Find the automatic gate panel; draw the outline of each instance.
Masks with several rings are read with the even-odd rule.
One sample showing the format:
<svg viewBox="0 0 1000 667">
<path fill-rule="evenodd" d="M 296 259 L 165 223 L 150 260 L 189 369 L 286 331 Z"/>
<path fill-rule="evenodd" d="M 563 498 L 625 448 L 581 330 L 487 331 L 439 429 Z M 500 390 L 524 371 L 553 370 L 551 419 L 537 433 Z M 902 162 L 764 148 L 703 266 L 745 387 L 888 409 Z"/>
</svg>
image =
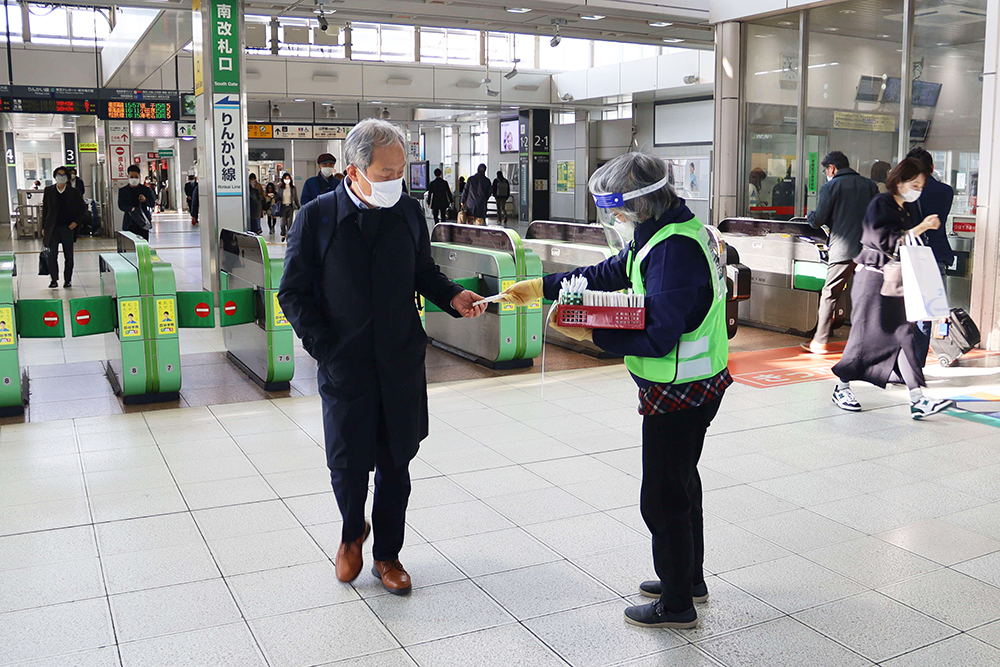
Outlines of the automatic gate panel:
<svg viewBox="0 0 1000 667">
<path fill-rule="evenodd" d="M 16 318 L 18 335 L 23 338 L 65 338 L 65 324 L 63 318 L 63 302 L 59 299 L 34 299 L 32 300 L 19 300 L 16 305 Z"/>
<path fill-rule="evenodd" d="M 254 323 L 257 318 L 257 307 L 255 289 L 251 288 L 238 288 L 234 289 L 220 290 L 219 295 L 220 317 L 220 327 L 226 327 Z"/>
<path fill-rule="evenodd" d="M 485 291 L 483 287 L 483 280 L 477 276 L 472 277 L 456 278 L 451 280 L 465 289 L 470 290 L 478 294 L 483 295 Z M 434 304 L 430 299 L 424 299 L 424 307 L 426 311 L 435 312 L 444 312 Z"/>
<path fill-rule="evenodd" d="M 21 406 L 23 400 L 18 356 L 16 348 L 0 348 L 0 407 Z"/>
<path fill-rule="evenodd" d="M 97 296 L 69 299 L 72 337 L 77 337 L 114 332 L 117 324 L 115 304 L 113 298 L 109 296 Z"/>
<path fill-rule="evenodd" d="M 214 296 L 212 292 L 206 291 L 196 291 L 188 292 L 180 291 L 176 293 L 177 305 L 177 320 L 179 328 L 214 328 L 215 324 L 214 311 Z"/>
</svg>

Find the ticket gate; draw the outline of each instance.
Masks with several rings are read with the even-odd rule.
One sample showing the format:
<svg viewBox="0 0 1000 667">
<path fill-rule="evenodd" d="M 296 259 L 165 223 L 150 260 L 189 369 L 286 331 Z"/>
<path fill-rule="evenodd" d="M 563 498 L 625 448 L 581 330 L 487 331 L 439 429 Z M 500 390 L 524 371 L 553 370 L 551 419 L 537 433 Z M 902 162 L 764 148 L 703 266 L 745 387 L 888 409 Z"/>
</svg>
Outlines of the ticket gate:
<svg viewBox="0 0 1000 667">
<path fill-rule="evenodd" d="M 65 336 L 62 302 L 58 299 L 44 299 L 22 300 L 17 299 L 16 268 L 14 252 L 2 252 L 0 256 L 0 416 L 14 416 L 23 414 L 29 399 L 29 379 L 27 371 L 22 371 L 19 358 L 19 338 L 61 338 Z"/>
<path fill-rule="evenodd" d="M 747 218 L 728 218 L 719 223 L 718 229 L 727 246 L 737 251 L 740 261 L 750 268 L 753 287 L 753 298 L 741 301 L 738 308 L 739 320 L 763 328 L 808 336 L 816 328 L 819 298 L 826 279 L 828 263 L 828 238 L 826 233 L 800 221 L 784 221 Z M 841 297 L 835 313 L 834 328 L 849 320 L 850 311 L 849 289 Z"/>
<path fill-rule="evenodd" d="M 220 325 L 225 328 L 224 339 L 228 358 L 249 377 L 266 391 L 284 391 L 289 389 L 294 372 L 294 338 L 292 329 L 278 302 L 277 294 L 283 272 L 283 257 L 270 257 L 268 247 L 263 238 L 254 234 L 223 229 L 220 234 L 219 262 L 222 288 L 219 293 Z"/>
<path fill-rule="evenodd" d="M 543 311 L 540 299 L 524 308 L 501 302 L 488 304 L 486 312 L 475 320 L 457 319 L 442 311 L 428 300 L 425 304 L 425 329 L 433 345 L 491 368 L 505 369 L 531 366 L 542 349 Z M 519 235 L 513 230 L 494 227 L 440 223 L 431 231 L 432 255 L 444 274 L 464 287 L 484 296 L 495 294 L 522 280 L 541 277 L 543 265 L 535 252 L 525 247 Z"/>
<path fill-rule="evenodd" d="M 117 232 L 117 253 L 102 253 L 99 258 L 101 281 L 101 296 L 69 299 L 73 337 L 110 333 L 116 334 L 106 339 L 106 374 L 116 394 L 120 395 L 125 404 L 138 404 L 178 400 L 181 383 L 181 369 L 178 330 L 185 327 L 213 327 L 211 292 L 177 292 L 173 269 L 170 263 L 162 261 L 146 240 L 129 232 Z"/>
<path fill-rule="evenodd" d="M 539 220 L 531 223 L 525 232 L 524 247 L 534 251 L 541 261 L 543 274 L 566 272 L 585 266 L 597 264 L 616 254 L 609 244 L 607 233 L 615 234 L 620 248 L 626 245 L 618 232 L 599 225 Z M 546 333 L 546 341 L 567 349 L 599 358 L 613 358 L 617 356 L 606 352 L 589 341 L 577 341 L 551 328 Z M 547 309 L 551 302 L 544 299 L 543 304 Z"/>
</svg>

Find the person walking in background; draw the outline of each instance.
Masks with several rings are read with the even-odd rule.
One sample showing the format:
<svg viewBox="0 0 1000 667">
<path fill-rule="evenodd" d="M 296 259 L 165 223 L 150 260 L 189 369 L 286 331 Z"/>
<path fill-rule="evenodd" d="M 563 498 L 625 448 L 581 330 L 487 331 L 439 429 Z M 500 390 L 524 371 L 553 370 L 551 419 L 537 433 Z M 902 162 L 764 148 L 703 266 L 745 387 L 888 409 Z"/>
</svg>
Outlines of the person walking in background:
<svg viewBox="0 0 1000 667">
<path fill-rule="evenodd" d="M 888 162 L 878 160 L 872 165 L 870 173 L 872 179 L 877 185 L 879 194 L 887 192 L 886 186 L 886 182 L 891 166 Z"/>
<path fill-rule="evenodd" d="M 459 201 L 464 193 L 466 183 L 466 179 L 463 175 L 457 181 L 456 191 Z"/>
<path fill-rule="evenodd" d="M 485 225 L 488 201 L 492 193 L 492 184 L 486 175 L 487 166 L 481 163 L 477 169 L 477 173 L 470 178 L 465 187 L 461 198 L 461 202 L 469 218 L 470 224 Z"/>
<path fill-rule="evenodd" d="M 921 147 L 917 147 L 908 152 L 907 157 L 916 159 L 921 162 L 927 172 L 926 182 L 919 198 L 915 204 L 919 218 L 935 214 L 941 222 L 940 228 L 928 229 L 922 236 L 923 243 L 931 248 L 943 279 L 947 269 L 954 262 L 955 256 L 948 240 L 946 226 L 954 199 L 954 191 L 951 186 L 934 178 L 934 161 L 930 153 Z M 918 322 L 918 329 L 923 343 L 920 366 L 925 364 L 934 324 L 931 320 Z"/>
<path fill-rule="evenodd" d="M 118 207 L 124 214 L 122 230 L 134 233 L 148 240 L 152 222 L 152 213 L 155 202 L 155 197 L 150 187 L 140 182 L 140 170 L 138 166 L 133 164 L 128 167 L 127 172 L 129 177 L 127 186 L 121 187 L 118 192 Z"/>
<path fill-rule="evenodd" d="M 67 168 L 69 175 L 69 186 L 78 190 L 81 196 L 85 196 L 85 185 L 82 179 L 78 178 L 77 173 L 77 169 L 74 167 L 69 167 Z"/>
<path fill-rule="evenodd" d="M 814 228 L 826 227 L 829 231 L 829 247 L 827 276 L 820 298 L 816 331 L 811 341 L 802 347 L 814 354 L 825 354 L 829 352 L 829 342 L 838 299 L 849 286 L 856 267 L 854 260 L 861 250 L 862 222 L 869 204 L 878 193 L 874 182 L 860 175 L 850 167 L 849 159 L 841 151 L 833 151 L 825 156 L 821 163 L 828 180 L 820 189 L 817 207 L 808 213 L 807 221 Z"/>
<path fill-rule="evenodd" d="M 435 179 L 429 184 L 426 197 L 429 205 L 432 210 L 434 222 L 438 223 L 447 220 L 446 211 L 454 200 L 450 186 L 446 180 L 442 177 L 442 170 L 439 168 L 434 170 Z"/>
<path fill-rule="evenodd" d="M 297 189 L 293 182 L 292 176 L 287 172 L 283 175 L 282 180 L 277 189 L 277 202 L 281 204 L 281 241 L 285 242 L 288 231 L 292 225 L 295 213 L 300 207 Z"/>
<path fill-rule="evenodd" d="M 188 211 L 190 212 L 192 205 L 192 193 L 195 187 L 197 180 L 195 175 L 190 174 L 187 181 L 184 186 L 185 199 Z"/>
<path fill-rule="evenodd" d="M 322 153 L 317 159 L 319 170 L 318 174 L 306 180 L 303 187 L 300 200 L 302 207 L 306 204 L 322 194 L 335 190 L 341 181 L 335 174 L 336 157 L 328 153 Z"/>
<path fill-rule="evenodd" d="M 78 228 L 82 223 L 86 210 L 86 205 L 81 194 L 76 188 L 69 185 L 69 173 L 67 167 L 58 167 L 54 172 L 55 184 L 44 188 L 42 204 L 42 213 L 43 245 L 49 249 L 48 266 L 51 279 L 49 288 L 58 288 L 58 247 L 62 244 L 64 259 L 64 287 L 71 288 L 74 263 L 73 249 Z"/>
<path fill-rule="evenodd" d="M 195 181 L 189 206 L 189 211 L 192 217 L 192 225 L 195 226 L 199 224 L 199 211 L 200 207 L 199 194 L 199 186 L 197 181 Z"/>
<path fill-rule="evenodd" d="M 492 193 L 496 201 L 498 220 L 498 224 L 505 225 L 507 220 L 506 204 L 510 196 L 510 183 L 504 176 L 503 171 L 497 171 L 497 178 L 493 181 L 492 188 Z"/>
<path fill-rule="evenodd" d="M 274 209 L 278 202 L 277 197 L 277 191 L 274 183 L 268 182 L 265 191 L 265 199 L 264 204 L 265 206 L 269 230 L 269 234 L 274 235 L 277 218 Z"/>
<path fill-rule="evenodd" d="M 903 296 L 882 295 L 885 278 L 884 267 L 893 259 L 907 234 L 918 236 L 941 225 L 937 215 L 931 214 L 918 223 L 915 203 L 920 196 L 927 177 L 926 167 L 917 159 L 907 157 L 891 171 L 886 182 L 888 192 L 876 196 L 869 205 L 863 220 L 862 249 L 856 259 L 861 268 L 855 277 L 852 292 L 852 324 L 847 344 L 841 359 L 832 370 L 839 380 L 834 389 L 832 401 L 843 410 L 857 412 L 862 409 L 850 386 L 851 381 L 862 380 L 883 388 L 890 382 L 902 380 L 910 391 L 910 411 L 912 419 L 920 419 L 953 407 L 954 401 L 924 397 L 922 388 L 926 386 L 920 356 L 925 353 L 924 343 L 914 323 L 907 320 Z"/>
<path fill-rule="evenodd" d="M 751 170 L 749 177 L 748 194 L 748 207 L 766 206 L 767 202 L 762 198 L 761 188 L 763 183 L 767 176 L 766 172 L 761 167 L 756 167 Z"/>
<path fill-rule="evenodd" d="M 250 199 L 250 214 L 248 224 L 249 230 L 257 234 L 261 233 L 260 219 L 263 213 L 264 192 L 257 179 L 256 174 L 251 172 L 248 176 L 248 180 Z"/>
</svg>

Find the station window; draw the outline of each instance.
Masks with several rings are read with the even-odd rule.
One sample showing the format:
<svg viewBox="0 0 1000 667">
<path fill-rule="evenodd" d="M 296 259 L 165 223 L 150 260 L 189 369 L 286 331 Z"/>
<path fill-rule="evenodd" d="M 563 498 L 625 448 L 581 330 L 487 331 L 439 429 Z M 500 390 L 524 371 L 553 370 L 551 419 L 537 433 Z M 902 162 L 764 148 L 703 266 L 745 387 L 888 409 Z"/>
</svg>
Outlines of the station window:
<svg viewBox="0 0 1000 667">
<path fill-rule="evenodd" d="M 103 47 L 110 34 L 110 23 L 106 13 L 111 10 L 103 9 L 70 8 L 69 11 L 72 40 L 74 46 L 92 46 L 96 43 L 98 47 Z"/>
<path fill-rule="evenodd" d="M 556 111 L 552 113 L 552 124 L 557 125 L 564 125 L 576 123 L 576 113 L 571 111 L 567 112 Z"/>
<path fill-rule="evenodd" d="M 18 43 L 22 42 L 22 24 L 21 11 L 18 5 L 12 3 L 4 8 L 6 12 L 0 12 L 0 43 L 6 43 L 6 34 L 9 25 L 11 43 Z"/>
<path fill-rule="evenodd" d="M 558 46 L 553 47 L 546 41 L 540 45 L 539 54 L 539 68 L 543 70 L 558 71 L 576 71 L 590 68 L 592 64 L 592 44 L 591 40 L 569 38 L 563 38 Z"/>
<path fill-rule="evenodd" d="M 41 44 L 64 45 L 70 45 L 70 30 L 67 9 L 63 7 L 32 4 L 28 6 L 30 34 L 32 42 Z"/>
<path fill-rule="evenodd" d="M 439 28 L 421 28 L 421 47 L 420 58 L 422 62 L 441 64 L 468 65 L 480 65 L 480 32 L 467 30 Z"/>
<path fill-rule="evenodd" d="M 451 125 L 444 128 L 444 160 L 445 164 L 453 164 L 454 160 L 454 129 Z"/>
<path fill-rule="evenodd" d="M 594 67 L 611 65 L 643 59 L 657 57 L 660 53 L 661 47 L 654 45 L 603 41 L 594 41 Z"/>
<path fill-rule="evenodd" d="M 381 24 L 380 29 L 380 61 L 411 62 L 415 61 L 415 31 L 414 26 Z"/>
</svg>

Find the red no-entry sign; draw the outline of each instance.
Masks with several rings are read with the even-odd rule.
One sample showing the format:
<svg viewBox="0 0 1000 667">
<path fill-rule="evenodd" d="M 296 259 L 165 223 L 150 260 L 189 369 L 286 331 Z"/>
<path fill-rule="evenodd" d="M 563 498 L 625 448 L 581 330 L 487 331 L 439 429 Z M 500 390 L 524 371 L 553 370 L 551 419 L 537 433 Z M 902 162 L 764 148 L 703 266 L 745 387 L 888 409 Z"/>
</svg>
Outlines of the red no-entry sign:
<svg viewBox="0 0 1000 667">
<path fill-rule="evenodd" d="M 52 311 L 47 311 L 43 316 L 43 321 L 46 326 L 53 327 L 57 326 L 59 323 L 59 316 L 56 312 Z"/>
<path fill-rule="evenodd" d="M 225 303 L 224 308 L 224 312 L 227 316 L 231 316 L 235 315 L 237 308 L 235 301 L 230 300 Z"/>
<path fill-rule="evenodd" d="M 81 309 L 76 313 L 75 317 L 76 321 L 79 325 L 84 326 L 89 323 L 91 318 L 91 314 L 85 309 Z"/>
<path fill-rule="evenodd" d="M 195 314 L 199 317 L 204 318 L 209 316 L 211 309 L 207 303 L 201 302 L 196 305 L 195 310 Z"/>
</svg>

